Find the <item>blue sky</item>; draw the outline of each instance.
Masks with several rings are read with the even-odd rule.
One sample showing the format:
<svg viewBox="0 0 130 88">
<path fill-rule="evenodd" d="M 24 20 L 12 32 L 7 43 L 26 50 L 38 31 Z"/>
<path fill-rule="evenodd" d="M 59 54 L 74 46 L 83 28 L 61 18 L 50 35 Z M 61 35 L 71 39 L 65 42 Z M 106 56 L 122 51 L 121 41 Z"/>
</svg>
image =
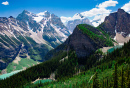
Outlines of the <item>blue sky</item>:
<svg viewBox="0 0 130 88">
<path fill-rule="evenodd" d="M 55 14 L 60 17 L 63 16 L 68 17 L 72 17 L 74 14 L 82 12 L 88 11 L 94 8 L 96 8 L 96 6 L 106 1 L 116 1 L 119 3 L 115 5 L 117 6 L 113 6 L 107 7 L 105 8 L 108 9 L 112 10 L 111 12 L 115 11 L 119 8 L 120 8 L 126 4 L 129 3 L 129 0 L 0 0 L 0 17 L 9 17 L 10 15 L 15 17 L 24 10 L 24 9 L 29 11 L 35 13 L 43 12 L 47 10 L 48 11 Z M 4 2 L 6 3 L 3 3 Z"/>
</svg>

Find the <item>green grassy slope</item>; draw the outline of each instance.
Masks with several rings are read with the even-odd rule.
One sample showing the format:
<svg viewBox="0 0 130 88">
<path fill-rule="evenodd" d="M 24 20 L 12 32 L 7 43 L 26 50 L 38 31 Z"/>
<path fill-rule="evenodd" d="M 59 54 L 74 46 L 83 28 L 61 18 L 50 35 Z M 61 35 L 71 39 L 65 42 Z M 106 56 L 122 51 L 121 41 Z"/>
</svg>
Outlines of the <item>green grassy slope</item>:
<svg viewBox="0 0 130 88">
<path fill-rule="evenodd" d="M 22 67 L 26 67 L 27 68 L 37 64 L 37 61 L 35 61 L 31 59 L 25 58 L 21 58 L 21 59 L 18 63 L 18 64 L 13 62 L 9 63 L 9 64 L 6 69 L 7 69 L 7 73 L 9 73 L 15 70 L 20 70 L 24 68 Z"/>
<path fill-rule="evenodd" d="M 99 28 L 100 27 L 95 28 L 91 26 L 87 26 L 84 24 L 79 24 L 78 26 L 80 30 L 84 31 L 82 32 L 86 34 L 98 44 L 105 44 L 102 46 L 114 46 L 114 45 L 111 38 L 110 39 L 109 35 Z"/>
</svg>

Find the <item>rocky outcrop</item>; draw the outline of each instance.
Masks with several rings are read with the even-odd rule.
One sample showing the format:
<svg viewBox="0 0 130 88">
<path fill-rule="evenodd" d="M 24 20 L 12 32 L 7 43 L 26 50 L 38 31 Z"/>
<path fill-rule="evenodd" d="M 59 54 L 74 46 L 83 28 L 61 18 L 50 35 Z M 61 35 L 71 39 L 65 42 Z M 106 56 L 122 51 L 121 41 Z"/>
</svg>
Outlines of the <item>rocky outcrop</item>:
<svg viewBox="0 0 130 88">
<path fill-rule="evenodd" d="M 99 26 L 102 26 L 105 31 L 109 32 L 112 37 L 114 37 L 116 34 L 116 32 L 120 33 L 125 37 L 129 35 L 130 33 L 130 14 L 126 12 L 122 9 L 118 9 L 118 11 L 114 13 L 112 13 L 108 16 L 104 19 L 106 20 Z"/>
<path fill-rule="evenodd" d="M 69 47 L 67 48 L 74 49 L 72 50 L 76 51 L 77 56 L 80 58 L 80 57 L 84 57 L 88 56 L 95 51 L 96 51 L 96 50 L 98 47 L 98 45 L 90 38 L 79 29 L 77 25 L 73 32 L 71 36 L 69 36 L 69 38 L 63 43 Z"/>
<path fill-rule="evenodd" d="M 122 44 L 127 43 L 130 39 L 130 37 L 129 36 L 125 38 L 120 34 L 118 33 L 116 33 L 115 39 L 117 43 L 124 45 Z"/>
</svg>

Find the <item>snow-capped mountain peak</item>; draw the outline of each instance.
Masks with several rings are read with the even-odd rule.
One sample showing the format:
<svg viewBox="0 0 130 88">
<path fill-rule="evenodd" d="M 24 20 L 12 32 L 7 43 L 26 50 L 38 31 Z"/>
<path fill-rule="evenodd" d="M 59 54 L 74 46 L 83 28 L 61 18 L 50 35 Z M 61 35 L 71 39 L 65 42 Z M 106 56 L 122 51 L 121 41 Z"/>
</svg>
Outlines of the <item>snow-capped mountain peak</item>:
<svg viewBox="0 0 130 88">
<path fill-rule="evenodd" d="M 33 16 L 34 14 L 26 10 L 25 10 L 21 13 L 24 15 Z"/>
<path fill-rule="evenodd" d="M 71 32 L 73 32 L 73 31 L 76 26 L 76 25 L 81 24 L 87 24 L 92 25 L 92 24 L 87 17 L 83 16 L 81 13 L 77 13 L 72 17 L 63 17 L 62 15 L 61 19 L 62 21 Z"/>
<path fill-rule="evenodd" d="M 85 17 L 83 16 L 79 13 L 76 13 L 72 18 L 74 19 L 72 20 L 77 19 L 83 19 Z"/>
<path fill-rule="evenodd" d="M 45 17 L 42 16 L 37 16 L 33 17 L 34 20 L 38 23 Z"/>
<path fill-rule="evenodd" d="M 38 23 L 42 21 L 43 19 L 48 18 L 52 15 L 51 14 L 49 11 L 43 11 L 45 12 L 41 12 L 37 14 L 35 14 L 37 15 L 32 18 Z"/>
<path fill-rule="evenodd" d="M 69 30 L 65 27 L 63 23 L 62 23 L 60 18 L 54 14 L 51 14 L 51 13 L 47 11 L 41 12 L 37 14 L 34 14 L 25 10 L 20 14 L 18 15 L 17 20 L 21 21 L 18 23 L 22 28 L 27 30 L 32 31 L 31 33 L 32 35 L 35 33 L 38 34 L 38 36 L 41 36 L 40 39 L 43 37 L 44 40 L 48 42 L 52 41 L 51 38 L 53 38 L 55 43 L 54 45 L 59 44 L 59 42 L 61 42 L 60 43 L 64 41 L 62 40 L 65 40 L 70 34 Z M 57 40 L 54 39 L 59 39 Z M 33 34 L 32 32 L 33 32 L 34 32 Z M 56 41 L 60 41 L 58 42 Z"/>
<path fill-rule="evenodd" d="M 45 12 L 41 12 L 36 15 L 38 16 L 45 16 L 45 13 L 48 13 L 48 11 L 43 11 Z"/>
</svg>

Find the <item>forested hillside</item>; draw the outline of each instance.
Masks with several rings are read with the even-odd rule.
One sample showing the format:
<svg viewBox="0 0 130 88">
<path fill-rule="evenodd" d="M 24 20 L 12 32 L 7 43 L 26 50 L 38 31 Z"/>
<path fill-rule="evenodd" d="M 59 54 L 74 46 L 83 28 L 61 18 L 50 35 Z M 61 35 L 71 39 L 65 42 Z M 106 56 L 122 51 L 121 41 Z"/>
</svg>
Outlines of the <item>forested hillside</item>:
<svg viewBox="0 0 130 88">
<path fill-rule="evenodd" d="M 115 85 L 120 86 L 122 81 L 121 81 L 122 74 L 123 76 L 124 81 L 123 82 L 123 86 L 129 86 L 129 73 L 130 67 L 129 69 L 130 61 L 130 41 L 126 44 L 124 44 L 124 46 L 122 48 L 118 49 L 111 53 L 109 53 L 102 58 L 97 58 L 97 54 L 99 56 L 102 54 L 97 52 L 90 56 L 91 57 L 85 58 L 88 60 L 84 62 L 87 64 L 82 65 L 82 66 L 78 64 L 80 62 L 75 58 L 77 58 L 74 51 L 72 51 L 68 52 L 68 55 L 67 54 L 67 52 L 62 52 L 58 55 L 52 58 L 52 59 L 30 68 L 17 74 L 12 76 L 9 78 L 0 81 L 0 86 L 1 88 L 12 87 L 20 87 L 24 86 L 24 87 L 28 86 L 32 86 L 30 83 L 40 77 L 41 78 L 47 78 L 51 75 L 50 74 L 54 72 L 56 75 L 56 77 L 57 81 L 55 82 L 43 84 L 37 84 L 33 85 L 33 87 L 39 87 L 41 86 L 46 87 L 50 86 L 57 87 L 61 88 L 61 86 L 57 86 L 60 84 L 64 85 L 62 87 L 69 86 L 72 87 L 76 87 L 80 86 L 87 87 L 93 86 L 95 88 L 94 86 L 97 86 L 98 86 L 96 82 L 98 82 L 99 86 L 114 87 L 112 88 L 116 88 Z M 79 77 L 83 79 L 81 79 L 76 81 L 72 83 L 72 81 L 69 82 L 69 84 L 64 84 L 64 82 L 67 83 L 67 81 L 76 79 L 79 79 Z M 66 58 L 63 62 L 60 62 L 61 59 L 66 57 L 67 58 L 66 56 L 69 56 L 67 60 Z M 78 75 L 73 75 L 79 71 L 80 68 L 81 73 Z M 93 73 L 94 77 L 92 77 L 93 81 L 91 80 L 89 81 L 89 80 L 91 77 Z M 85 76 L 89 77 L 85 79 L 83 78 L 81 77 L 85 77 Z M 103 79 L 101 74 L 104 74 L 104 78 Z M 95 81 L 95 80 L 99 80 L 100 81 Z M 121 72 L 121 68 L 123 69 Z M 89 83 L 89 85 L 88 86 L 88 81 Z M 116 72 L 119 71 L 118 73 Z M 117 80 L 118 79 L 119 79 L 121 80 Z"/>
<path fill-rule="evenodd" d="M 111 53 L 108 53 L 108 54 L 104 56 L 102 60 L 96 60 L 96 61 L 92 66 L 91 62 L 95 60 L 93 58 L 96 56 L 94 55 L 93 55 L 88 58 L 87 65 L 88 68 L 86 70 L 82 68 L 82 72 L 77 75 L 73 75 L 72 77 L 68 78 L 65 77 L 57 81 L 45 83 L 44 84 L 40 83 L 31 85 L 33 84 L 29 84 L 24 87 L 26 88 L 29 87 L 33 88 L 37 87 L 50 88 L 129 88 L 130 86 L 130 45 L 130 41 L 121 48 L 116 50 Z"/>
</svg>

